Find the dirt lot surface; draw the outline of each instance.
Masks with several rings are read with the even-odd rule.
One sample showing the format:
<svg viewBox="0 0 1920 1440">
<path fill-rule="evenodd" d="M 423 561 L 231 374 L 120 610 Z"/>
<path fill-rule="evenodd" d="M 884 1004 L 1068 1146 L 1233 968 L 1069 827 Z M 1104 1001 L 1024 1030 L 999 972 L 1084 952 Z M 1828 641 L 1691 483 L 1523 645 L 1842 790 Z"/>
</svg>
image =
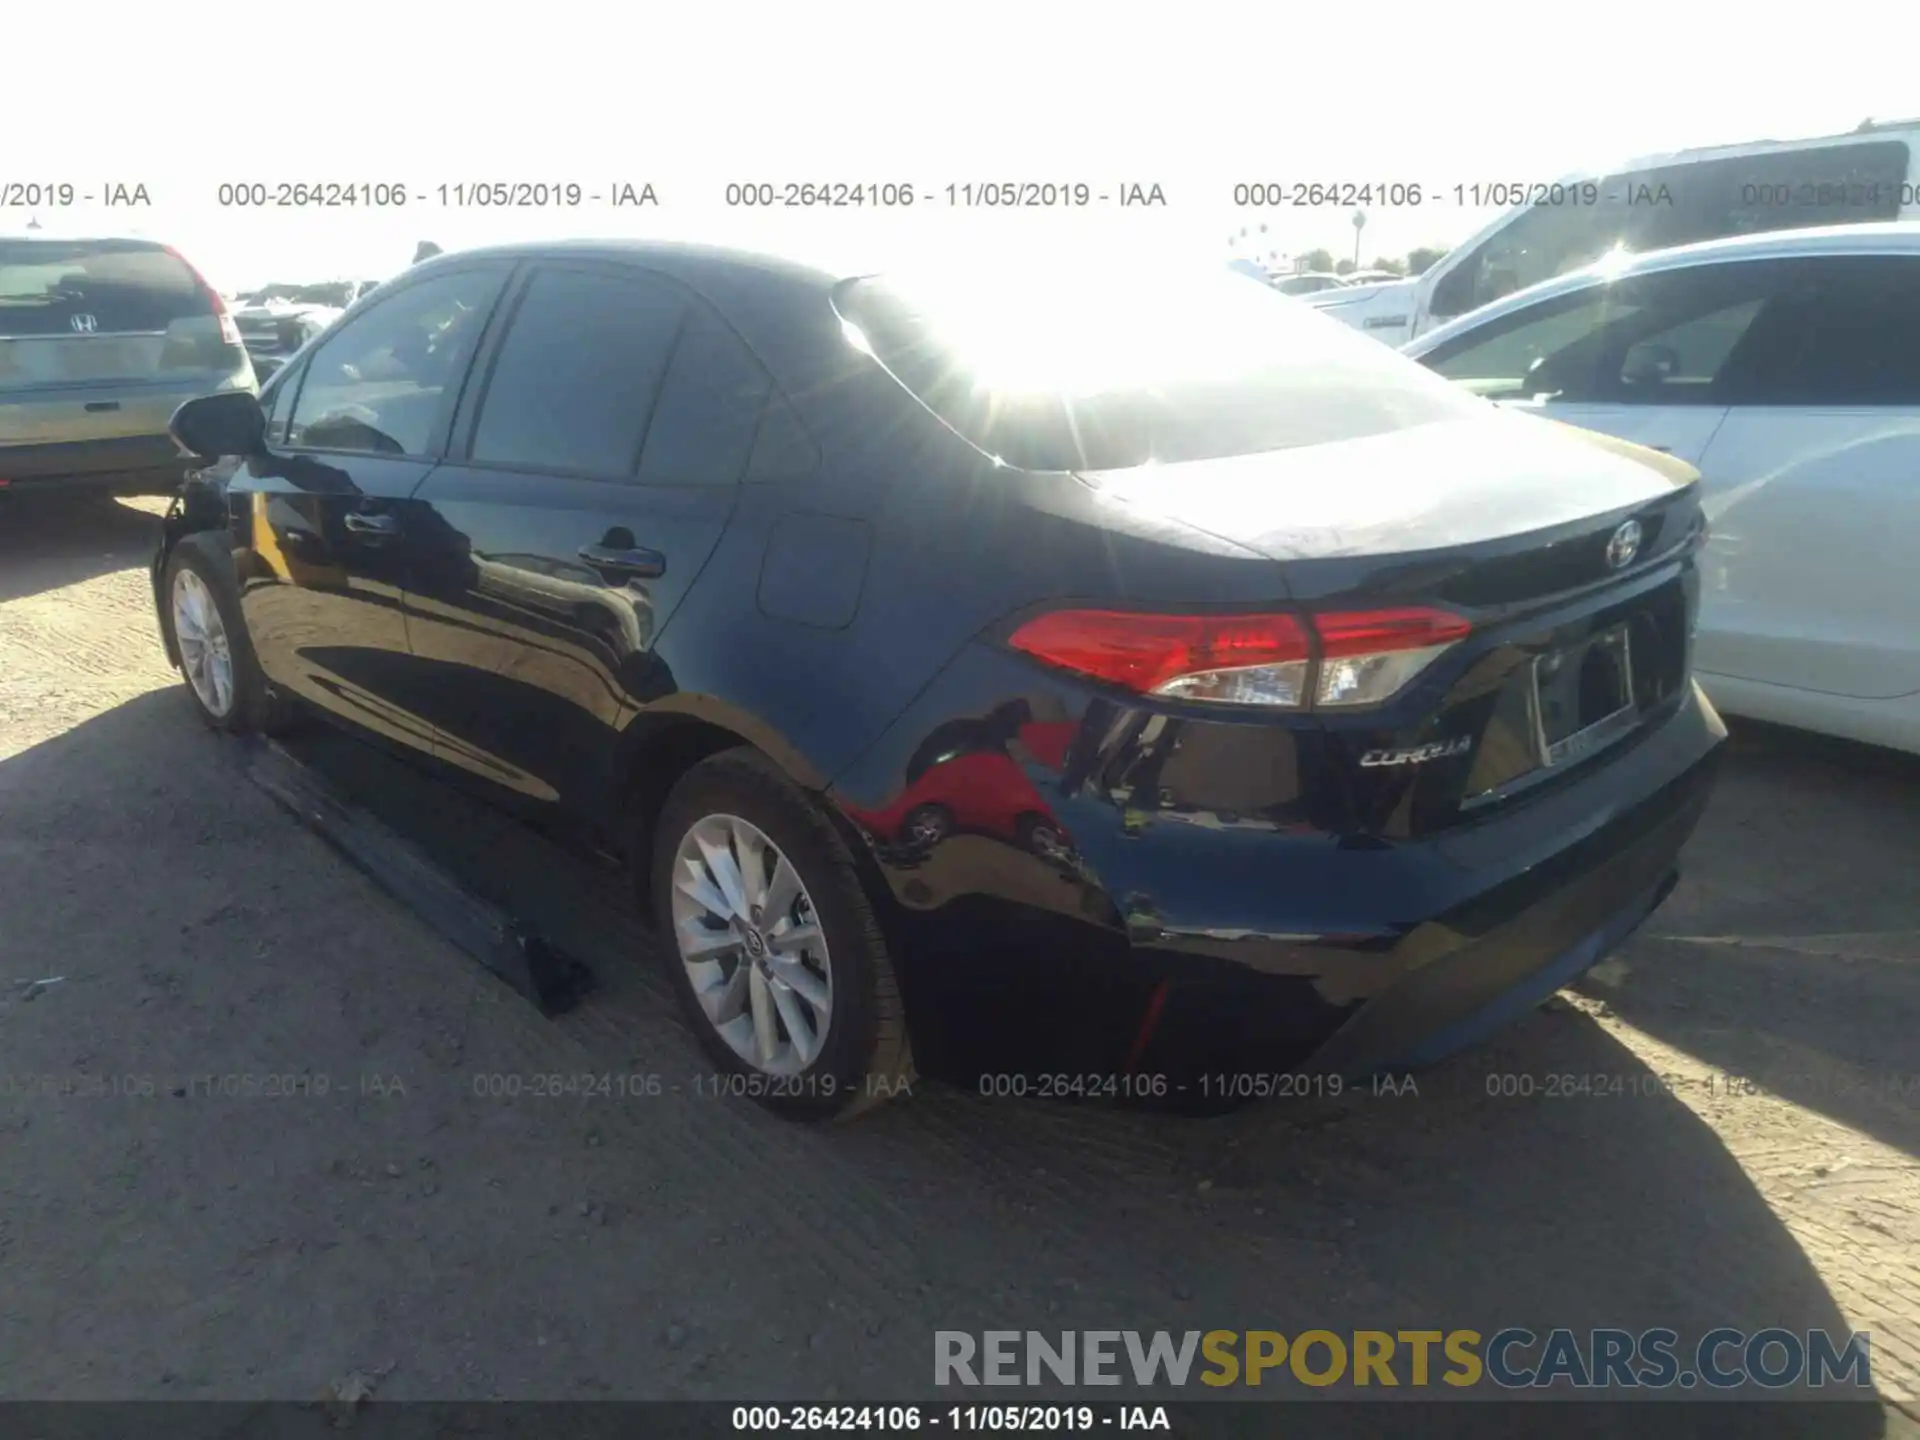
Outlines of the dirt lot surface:
<svg viewBox="0 0 1920 1440">
<path fill-rule="evenodd" d="M 547 1021 L 374 886 L 240 774 L 235 746 L 204 731 L 160 655 L 145 582 L 154 513 L 127 504 L 80 514 L 0 511 L 0 1068 L 13 1088 L 0 1098 L 0 1397 L 313 1398 L 349 1371 L 378 1375 L 381 1398 L 926 1398 L 936 1329 L 1592 1327 L 1868 1329 L 1885 1408 L 1841 1426 L 1792 1405 L 1745 1433 L 1914 1433 L 1920 1349 L 1920 764 L 1768 732 L 1737 732 L 1737 750 L 1675 895 L 1623 955 L 1498 1042 L 1419 1077 L 1419 1096 L 1262 1107 L 1207 1121 L 977 1096 L 931 1085 L 844 1126 L 801 1130 L 697 1088 L 704 1069 L 659 986 L 617 879 L 356 743 L 319 734 L 290 748 L 412 835 L 475 889 L 535 921 L 591 961 L 604 988 L 572 1015 Z M 536 1096 L 537 1076 L 660 1076 L 659 1096 Z M 304 1096 L 230 1094 L 239 1077 L 306 1076 Z M 1600 1078 L 1587 1094 L 1550 1076 Z"/>
</svg>

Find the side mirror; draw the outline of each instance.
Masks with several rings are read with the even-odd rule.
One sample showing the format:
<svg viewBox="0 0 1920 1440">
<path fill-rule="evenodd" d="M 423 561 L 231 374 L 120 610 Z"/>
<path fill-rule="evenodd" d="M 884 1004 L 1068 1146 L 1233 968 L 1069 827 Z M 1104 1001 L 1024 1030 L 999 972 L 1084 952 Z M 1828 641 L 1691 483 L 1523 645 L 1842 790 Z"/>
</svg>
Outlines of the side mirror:
<svg viewBox="0 0 1920 1440">
<path fill-rule="evenodd" d="M 173 439 L 187 456 L 208 460 L 229 456 L 250 456 L 260 453 L 264 443 L 265 417 L 255 394 L 244 391 L 228 391 L 187 401 L 175 411 L 168 426 Z"/>
</svg>

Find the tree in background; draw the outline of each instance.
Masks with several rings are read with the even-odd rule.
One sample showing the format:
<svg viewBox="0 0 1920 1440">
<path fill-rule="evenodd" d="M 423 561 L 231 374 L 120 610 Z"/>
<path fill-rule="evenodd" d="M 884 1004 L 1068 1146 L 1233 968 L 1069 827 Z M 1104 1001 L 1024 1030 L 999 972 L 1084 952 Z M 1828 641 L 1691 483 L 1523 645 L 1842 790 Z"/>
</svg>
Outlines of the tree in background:
<svg viewBox="0 0 1920 1440">
<path fill-rule="evenodd" d="M 1378 271 L 1383 271 L 1398 276 L 1403 276 L 1407 274 L 1407 262 L 1399 259 L 1384 257 L 1377 257 L 1369 268 Z"/>
<path fill-rule="evenodd" d="M 1409 252 L 1405 265 L 1405 273 L 1416 276 L 1421 275 L 1449 252 L 1446 247 L 1420 247 Z"/>
<path fill-rule="evenodd" d="M 1297 257 L 1297 262 L 1305 272 L 1324 273 L 1335 270 L 1333 258 L 1328 250 L 1320 248 L 1308 251 Z"/>
<path fill-rule="evenodd" d="M 1343 276 L 1354 272 L 1357 267 L 1351 259 L 1341 259 L 1333 268 L 1335 274 Z"/>
</svg>

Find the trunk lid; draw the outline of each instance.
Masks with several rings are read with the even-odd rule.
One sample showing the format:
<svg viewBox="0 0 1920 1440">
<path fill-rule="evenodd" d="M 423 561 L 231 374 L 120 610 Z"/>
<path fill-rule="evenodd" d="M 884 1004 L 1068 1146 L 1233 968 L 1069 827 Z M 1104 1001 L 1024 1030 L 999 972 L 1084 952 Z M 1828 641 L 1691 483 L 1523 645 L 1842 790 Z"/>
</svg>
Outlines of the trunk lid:
<svg viewBox="0 0 1920 1440">
<path fill-rule="evenodd" d="M 1695 472 L 1665 457 L 1529 417 L 1489 413 L 1336 444 L 1081 477 L 1109 499 L 1204 531 L 1276 561 L 1292 602 L 1320 612 L 1432 606 L 1466 617 L 1474 629 L 1384 706 L 1363 710 L 1317 709 L 1329 763 L 1323 769 L 1352 830 L 1389 839 L 1423 836 L 1496 812 L 1597 763 L 1678 706 L 1688 680 L 1695 556 L 1702 533 Z"/>
</svg>

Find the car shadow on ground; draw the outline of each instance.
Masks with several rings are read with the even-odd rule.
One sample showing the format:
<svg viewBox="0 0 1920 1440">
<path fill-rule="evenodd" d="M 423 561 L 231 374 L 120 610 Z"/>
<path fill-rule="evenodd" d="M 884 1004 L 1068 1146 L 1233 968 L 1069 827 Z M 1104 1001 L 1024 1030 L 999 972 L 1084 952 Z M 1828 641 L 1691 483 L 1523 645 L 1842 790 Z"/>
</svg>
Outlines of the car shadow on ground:
<svg viewBox="0 0 1920 1440">
<path fill-rule="evenodd" d="M 10 1070 L 134 1072 L 180 1035 L 196 1070 L 254 1070 L 296 1047 L 308 1066 L 428 1073 L 410 1104 L 224 1107 L 183 1102 L 43 1107 L 13 1134 L 0 1184 L 0 1241 L 13 1275 L 0 1317 L 16 1380 L 90 1393 L 54 1345 L 128 1393 L 252 1394 L 350 1354 L 400 1357 L 394 1399 L 499 1393 L 532 1398 L 920 1398 L 930 1392 L 934 1330 L 1249 1330 L 1671 1328 L 1690 1340 L 1715 1327 L 1847 1330 L 1818 1273 L 1710 1128 L 1656 1085 L 1582 1099 L 1509 1094 L 1499 1076 L 1572 1072 L 1640 1077 L 1648 1067 L 1581 1013 L 1540 1013 L 1491 1046 L 1420 1076 L 1416 1093 L 1355 1092 L 1315 1106 L 1268 1105 L 1209 1122 L 928 1087 L 841 1126 L 797 1128 L 700 1086 L 704 1067 L 663 991 L 621 877 L 367 747 L 317 730 L 292 749 L 479 892 L 589 961 L 603 985 L 578 1011 L 541 1021 L 462 958 L 437 948 L 245 781 L 235 746 L 200 730 L 177 689 L 142 696 L 0 764 L 0 915 L 0 976 L 39 974 L 53 955 L 75 982 L 26 1004 L 11 989 L 0 1005 Z M 506 1072 L 665 1076 L 664 1092 L 635 1103 L 501 1103 L 467 1081 Z M 1881 1411 L 1809 1404 L 1701 1418 L 1693 1433 L 1882 1435 Z M 1569 1412 L 1565 1433 L 1642 1435 L 1635 1405 Z M 1317 1411 L 1313 1433 L 1379 1433 L 1361 1405 Z M 1472 1406 L 1432 1415 L 1424 1433 L 1498 1433 Z M 345 1155 L 421 1157 L 389 1183 Z M 477 1329 L 496 1340 L 490 1381 L 468 1374 Z M 1302 1386 L 1273 1375 L 1241 1398 L 1306 1397 Z M 201 1296 L 189 1326 L 162 1322 L 186 1296 Z M 144 1215 L 179 1221 L 156 1251 Z M 137 1344 L 145 1371 L 121 1373 L 115 1356 Z M 547 1197 L 583 1195 L 580 1222 Z M 597 1243 L 565 1242 L 575 1222 Z"/>
<path fill-rule="evenodd" d="M 1733 758 L 1687 857 L 1684 885 L 1650 923 L 1622 977 L 1584 986 L 1630 1024 L 1712 1066 L 1729 1096 L 1765 1092 L 1814 1110 L 1913 1156 L 1920 1156 L 1920 907 L 1920 757 L 1747 723 L 1733 731 Z"/>
<path fill-rule="evenodd" d="M 1353 1087 L 1337 1099 L 1267 1103 L 1212 1122 L 1151 1115 L 1100 1105 L 992 1098 L 940 1085 L 837 1130 L 801 1134 L 886 1178 L 886 1188 L 925 1198 L 939 1192 L 964 1225 L 964 1199 L 1002 1220 L 1015 1214 L 1036 1259 L 1052 1251 L 1053 1284 L 1021 1294 L 1030 1263 L 1007 1266 L 1008 1288 L 987 1323 L 1052 1329 L 1149 1322 L 1076 1297 L 1063 1253 L 1139 1265 L 1126 1288 L 1172 1301 L 1157 1308 L 1150 1327 L 1299 1328 L 1387 1312 L 1400 1324 L 1445 1326 L 1674 1328 L 1695 1335 L 1716 1325 L 1845 1329 L 1814 1271 L 1706 1126 L 1659 1088 L 1647 1067 L 1583 1015 L 1541 1013 L 1501 1042 L 1396 1087 Z M 301 757 L 483 895 L 588 962 L 605 987 L 569 1025 L 605 1045 L 639 1014 L 673 1013 L 651 934 L 639 923 L 623 872 L 591 861 L 367 745 L 317 730 L 294 744 Z M 1505 1078 L 1563 1073 L 1621 1078 L 1620 1092 L 1585 1098 L 1510 1095 Z M 1289 1275 L 1310 1255 L 1319 1275 L 1304 1293 L 1276 1294 L 1261 1259 L 1283 1253 Z M 675 1064 L 699 1067 L 689 1036 Z M 976 1182 L 954 1192 L 955 1163 Z"/>
<path fill-rule="evenodd" d="M 165 502 L 153 498 L 121 503 L 105 499 L 80 500 L 21 494 L 0 496 L 0 603 L 70 586 L 108 572 L 146 564 L 158 543 L 160 514 Z"/>
</svg>

